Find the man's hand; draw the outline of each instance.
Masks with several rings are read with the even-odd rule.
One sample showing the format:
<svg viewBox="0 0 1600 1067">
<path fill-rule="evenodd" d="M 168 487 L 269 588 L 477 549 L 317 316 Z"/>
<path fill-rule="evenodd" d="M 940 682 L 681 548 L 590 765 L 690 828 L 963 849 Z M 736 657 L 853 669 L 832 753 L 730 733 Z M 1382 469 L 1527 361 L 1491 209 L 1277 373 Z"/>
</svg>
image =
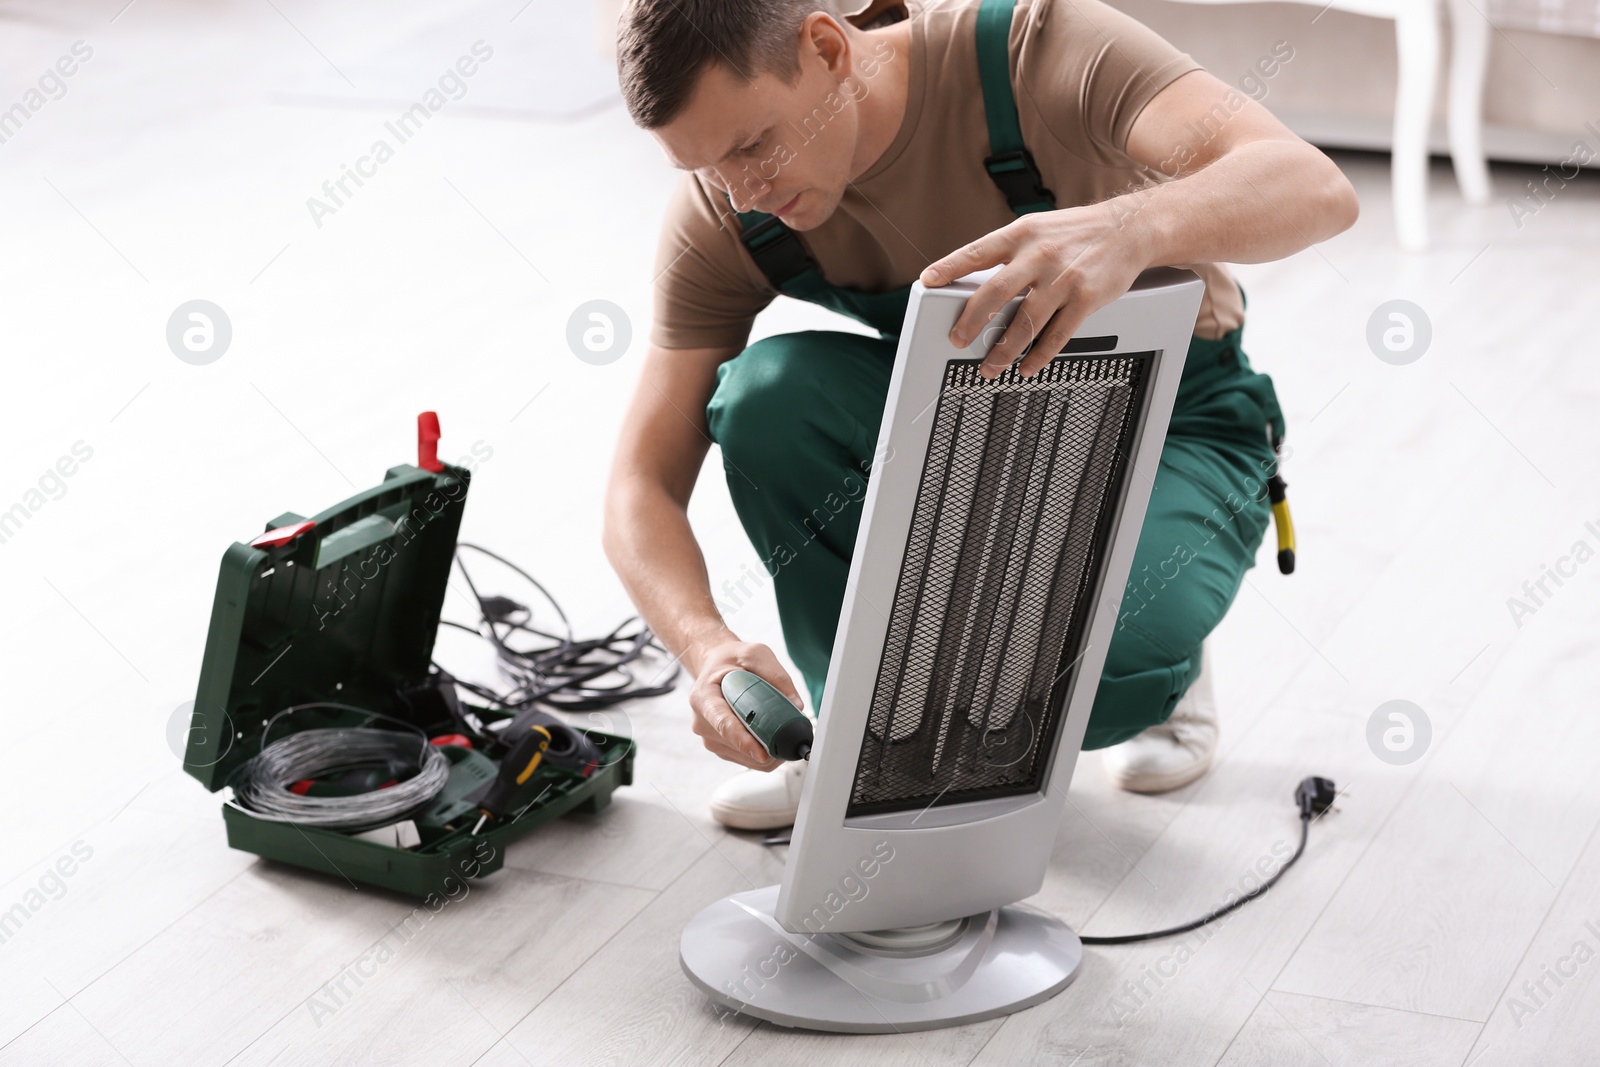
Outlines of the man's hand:
<svg viewBox="0 0 1600 1067">
<path fill-rule="evenodd" d="M 757 770 L 770 771 L 781 765 L 783 761 L 772 758 L 738 718 L 723 697 L 720 686 L 722 678 L 735 669 L 747 670 L 766 680 L 803 710 L 804 704 L 793 682 L 769 647 L 762 644 L 733 640 L 707 649 L 700 660 L 700 666 L 689 696 L 690 705 L 694 715 L 693 729 L 709 751 L 723 759 Z"/>
<path fill-rule="evenodd" d="M 1028 214 L 931 264 L 919 279 L 927 286 L 941 286 L 968 273 L 1004 264 L 969 300 L 952 333 L 951 342 L 963 349 L 974 340 L 994 341 L 990 319 L 1012 299 L 1030 287 L 1014 318 L 984 362 L 983 377 L 994 378 L 1034 342 L 1018 372 L 1031 376 L 1057 355 L 1089 315 L 1124 294 L 1144 268 L 1162 265 L 1267 262 L 1285 257 L 1349 228 L 1360 212 L 1353 188 L 1329 158 L 1285 128 L 1266 108 L 1200 69 L 1176 78 L 1152 98 L 1133 121 L 1123 149 L 1137 175 L 1128 192 L 1092 205 Z"/>
<path fill-rule="evenodd" d="M 1149 262 L 1149 254 L 1121 227 L 1115 210 L 1107 203 L 1027 214 L 927 267 L 919 279 L 927 286 L 939 286 L 972 272 L 1006 264 L 968 299 L 950 337 L 960 349 L 981 338 L 986 345 L 995 342 L 999 328 L 989 324 L 1013 297 L 1027 291 L 1010 325 L 986 356 L 979 374 L 992 380 L 1034 344 L 1017 370 L 1030 377 L 1061 351 L 1089 315 L 1124 294 Z"/>
</svg>

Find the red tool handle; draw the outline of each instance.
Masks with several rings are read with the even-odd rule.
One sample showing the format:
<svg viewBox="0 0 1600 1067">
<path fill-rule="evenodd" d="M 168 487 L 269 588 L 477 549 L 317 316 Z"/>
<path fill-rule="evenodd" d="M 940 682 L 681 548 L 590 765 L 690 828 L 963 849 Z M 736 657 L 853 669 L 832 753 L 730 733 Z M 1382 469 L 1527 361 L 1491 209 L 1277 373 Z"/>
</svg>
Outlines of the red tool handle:
<svg viewBox="0 0 1600 1067">
<path fill-rule="evenodd" d="M 418 467 L 431 472 L 441 472 L 445 467 L 437 457 L 437 443 L 442 435 L 437 414 L 432 411 L 426 411 L 419 414 L 417 422 L 418 428 Z"/>
<path fill-rule="evenodd" d="M 251 547 L 277 547 L 288 543 L 314 527 L 314 520 L 304 520 L 291 525 L 270 530 L 258 536 L 250 542 Z"/>
</svg>

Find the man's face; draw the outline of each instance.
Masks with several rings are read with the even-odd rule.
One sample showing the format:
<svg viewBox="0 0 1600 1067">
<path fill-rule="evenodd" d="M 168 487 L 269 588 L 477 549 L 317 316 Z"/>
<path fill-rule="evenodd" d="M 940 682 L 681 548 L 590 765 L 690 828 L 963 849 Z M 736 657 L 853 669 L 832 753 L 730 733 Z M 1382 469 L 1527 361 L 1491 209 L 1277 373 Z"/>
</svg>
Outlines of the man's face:
<svg viewBox="0 0 1600 1067">
<path fill-rule="evenodd" d="M 675 121 L 653 132 L 674 166 L 696 170 L 715 188 L 728 191 L 736 211 L 756 210 L 779 215 L 788 227 L 802 231 L 817 227 L 835 211 L 849 179 L 860 124 L 860 109 L 854 105 L 866 88 L 858 77 L 837 78 L 834 67 L 849 73 L 848 61 L 842 58 L 831 67 L 821 54 L 802 55 L 801 74 L 792 87 L 768 72 L 748 81 L 720 62 L 704 70 L 688 105 Z"/>
</svg>

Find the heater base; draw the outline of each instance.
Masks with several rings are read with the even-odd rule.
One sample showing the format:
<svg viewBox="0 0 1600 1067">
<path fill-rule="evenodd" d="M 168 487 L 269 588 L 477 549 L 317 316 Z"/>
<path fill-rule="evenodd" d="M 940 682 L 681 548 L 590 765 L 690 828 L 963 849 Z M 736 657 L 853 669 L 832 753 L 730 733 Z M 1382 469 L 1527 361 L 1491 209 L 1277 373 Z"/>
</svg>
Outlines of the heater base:
<svg viewBox="0 0 1600 1067">
<path fill-rule="evenodd" d="M 1008 1014 L 1047 1000 L 1074 979 L 1082 957 L 1082 943 L 1063 922 L 1034 909 L 1017 904 L 963 920 L 936 938 L 927 927 L 903 937 L 884 931 L 870 935 L 790 933 L 773 918 L 779 887 L 773 886 L 731 895 L 702 910 L 685 926 L 680 945 L 680 962 L 689 979 L 720 1006 L 783 1026 L 834 1032 L 901 1032 L 955 1026 Z"/>
</svg>

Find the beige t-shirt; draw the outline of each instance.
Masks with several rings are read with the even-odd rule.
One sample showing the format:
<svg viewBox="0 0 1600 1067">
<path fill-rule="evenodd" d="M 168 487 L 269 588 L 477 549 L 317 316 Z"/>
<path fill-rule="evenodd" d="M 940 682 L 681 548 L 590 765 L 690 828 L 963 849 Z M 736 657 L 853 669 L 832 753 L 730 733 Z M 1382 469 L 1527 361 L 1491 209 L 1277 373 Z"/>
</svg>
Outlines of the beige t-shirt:
<svg viewBox="0 0 1600 1067">
<path fill-rule="evenodd" d="M 884 154 L 845 191 L 835 213 L 817 228 L 797 234 L 829 283 L 868 293 L 889 291 L 912 283 L 930 263 L 1017 218 L 982 165 L 990 150 L 977 62 L 975 24 L 980 0 L 877 0 L 849 19 L 860 26 L 886 9 L 903 6 L 913 21 L 909 56 L 894 55 L 885 62 L 909 62 L 909 95 L 901 128 Z M 1141 171 L 1123 149 L 1133 122 L 1148 101 L 1177 77 L 1201 66 L 1151 30 L 1098 0 L 1017 0 L 1010 33 L 1012 81 L 1023 138 L 1059 208 L 1097 202 L 1144 184 Z M 744 347 L 756 316 L 777 294 L 738 239 L 741 224 L 724 194 L 692 172 L 686 175 L 669 202 L 658 246 L 651 341 L 665 348 Z M 1231 274 L 1220 264 L 1193 264 L 1207 286 L 1194 334 L 1213 339 L 1243 323 L 1243 299 Z"/>
</svg>

